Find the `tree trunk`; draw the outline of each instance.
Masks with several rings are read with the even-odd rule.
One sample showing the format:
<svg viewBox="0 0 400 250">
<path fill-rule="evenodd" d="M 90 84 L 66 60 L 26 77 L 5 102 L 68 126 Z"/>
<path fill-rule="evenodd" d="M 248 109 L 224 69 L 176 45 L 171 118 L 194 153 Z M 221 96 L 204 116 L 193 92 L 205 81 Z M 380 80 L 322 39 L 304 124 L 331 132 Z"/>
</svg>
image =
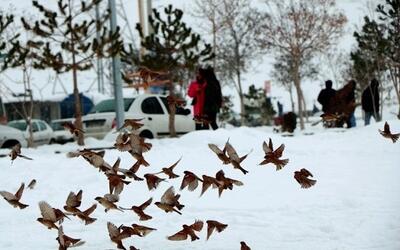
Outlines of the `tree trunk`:
<svg viewBox="0 0 400 250">
<path fill-rule="evenodd" d="M 400 91 L 399 86 L 400 82 L 399 78 L 400 74 L 400 67 L 392 67 L 394 68 L 389 68 L 390 75 L 395 91 L 398 102 L 399 107 L 398 111 L 397 118 L 400 119 Z"/>
<path fill-rule="evenodd" d="M 72 70 L 73 74 L 73 82 L 74 88 L 73 88 L 75 103 L 75 121 L 74 123 L 77 128 L 82 129 L 82 121 L 81 106 L 81 102 L 77 85 L 77 74 L 75 66 Z M 78 133 L 78 145 L 80 145 L 80 146 L 84 145 L 84 138 L 82 133 Z M 73 55 L 73 61 L 75 64 L 74 59 L 75 61 L 75 55 Z"/>
<path fill-rule="evenodd" d="M 291 105 L 291 110 L 294 114 L 295 112 L 295 107 L 293 95 L 293 90 L 292 86 L 293 85 L 289 86 L 289 90 Z"/>
<path fill-rule="evenodd" d="M 22 71 L 23 69 L 23 79 L 25 96 L 24 97 L 24 101 L 22 107 L 25 120 L 27 124 L 28 130 L 27 146 L 30 148 L 35 146 L 34 141 L 32 124 L 33 106 L 33 100 L 32 91 L 30 87 L 30 81 L 28 73 L 27 65 L 23 63 Z M 29 107 L 27 107 L 26 102 L 26 96 L 29 95 Z"/>
<path fill-rule="evenodd" d="M 293 78 L 296 89 L 298 100 L 298 114 L 300 122 L 300 129 L 303 130 L 304 130 L 304 117 L 303 102 L 302 100 L 303 96 L 301 88 L 300 76 L 298 75 L 300 74 L 299 69 L 299 64 L 296 62 L 295 61 L 292 75 L 293 73 Z"/>
<path fill-rule="evenodd" d="M 74 123 L 75 125 L 78 129 L 82 129 L 82 123 L 81 106 L 81 102 L 79 94 L 77 78 L 77 67 L 76 58 L 75 43 L 75 39 L 73 35 L 73 32 L 70 32 L 71 44 L 72 63 L 73 83 L 73 90 L 75 102 L 75 119 Z M 78 145 L 82 146 L 83 144 L 84 146 L 84 138 L 82 133 L 78 133 Z M 72 15 L 71 6 L 71 1 L 69 1 L 69 14 Z M 69 21 L 70 28 L 72 28 L 73 27 L 72 22 L 72 18 L 70 18 Z"/>
<path fill-rule="evenodd" d="M 217 30 L 216 32 L 215 14 L 215 9 L 213 9 L 213 16 L 212 25 L 213 41 L 213 54 L 214 52 L 213 65 L 214 71 L 216 71 L 216 46 L 217 42 L 216 38 L 217 38 L 216 34 Z"/>
<path fill-rule="evenodd" d="M 28 126 L 29 136 L 27 142 L 28 148 L 31 148 L 35 146 L 34 141 L 32 125 L 32 120 L 31 122 L 32 118 L 30 117 L 29 116 L 26 120 L 27 126 Z"/>
<path fill-rule="evenodd" d="M 240 108 L 241 126 L 242 126 L 246 125 L 246 121 L 245 116 L 246 118 L 246 113 L 244 105 L 244 98 L 241 83 L 241 74 L 239 70 L 237 70 L 237 75 L 238 87 L 238 91 L 240 102 Z"/>
<path fill-rule="evenodd" d="M 301 97 L 302 101 L 303 108 L 306 120 L 306 122 L 309 122 L 309 117 L 308 115 L 306 103 L 302 89 L 300 88 Z"/>
<path fill-rule="evenodd" d="M 169 106 L 169 112 L 170 110 L 169 119 L 169 127 L 170 137 L 176 137 L 175 120 L 175 114 L 176 112 L 175 103 L 168 104 Z M 175 96 L 174 94 L 172 81 L 171 80 L 169 91 L 169 95 L 174 98 Z"/>
</svg>

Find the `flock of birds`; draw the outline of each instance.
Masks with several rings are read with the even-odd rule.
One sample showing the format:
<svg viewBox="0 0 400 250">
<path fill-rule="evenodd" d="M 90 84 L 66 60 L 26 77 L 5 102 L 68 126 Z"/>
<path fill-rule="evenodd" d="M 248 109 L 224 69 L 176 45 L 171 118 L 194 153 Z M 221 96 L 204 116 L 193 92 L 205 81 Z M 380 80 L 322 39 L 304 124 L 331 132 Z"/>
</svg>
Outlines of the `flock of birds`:
<svg viewBox="0 0 400 250">
<path fill-rule="evenodd" d="M 174 170 L 180 160 L 156 173 L 147 173 L 142 177 L 135 175 L 141 167 L 150 167 L 143 154 L 152 149 L 152 144 L 147 142 L 134 132 L 142 126 L 141 119 L 126 119 L 123 126 L 119 130 L 114 147 L 120 151 L 130 153 L 136 161 L 130 169 L 120 168 L 120 157 L 112 166 L 103 159 L 105 151 L 94 151 L 86 149 L 68 153 L 67 157 L 81 157 L 105 175 L 108 181 L 109 193 L 94 198 L 106 211 L 113 210 L 121 211 L 130 210 L 138 216 L 139 221 L 148 221 L 154 217 L 144 212 L 153 203 L 153 198 L 149 199 L 142 204 L 128 208 L 118 206 L 119 198 L 125 187 L 133 181 L 145 181 L 149 191 L 157 189 L 160 183 L 167 179 L 176 179 L 180 177 Z M 64 211 L 58 208 L 54 208 L 45 201 L 39 201 L 39 207 L 41 215 L 37 220 L 47 228 L 58 232 L 57 240 L 60 250 L 81 246 L 85 242 L 68 236 L 64 233 L 62 224 L 65 218 L 70 219 L 71 215 L 83 221 L 87 225 L 93 223 L 98 219 L 90 217 L 97 207 L 97 203 L 85 209 L 80 207 L 82 199 L 83 191 L 79 189 L 78 193 L 70 192 L 63 207 Z M 187 188 L 190 191 L 194 191 L 201 185 L 201 197 L 210 187 L 217 190 L 220 197 L 225 190 L 232 190 L 234 186 L 242 186 L 243 182 L 225 176 L 224 170 L 220 170 L 213 176 L 204 175 L 200 177 L 190 171 L 184 171 L 180 187 L 181 191 Z M 117 226 L 111 222 L 107 222 L 107 227 L 110 239 L 120 249 L 127 249 L 123 244 L 123 240 L 133 236 L 143 237 L 158 229 L 137 224 Z M 241 164 L 251 152 L 240 157 L 228 140 L 221 150 L 216 144 L 208 144 L 209 148 L 214 152 L 224 165 L 229 165 L 245 174 L 249 173 Z M 265 154 L 259 165 L 274 164 L 278 172 L 288 164 L 289 159 L 281 159 L 285 148 L 283 143 L 275 150 L 271 138 L 267 144 L 264 140 L 262 147 Z M 176 193 L 172 185 L 164 193 L 159 201 L 154 202 L 156 206 L 167 213 L 173 213 L 182 214 L 182 209 L 186 206 L 179 202 L 180 194 Z M 197 220 L 192 224 L 188 225 L 184 224 L 181 230 L 172 235 L 167 237 L 168 240 L 175 241 L 189 240 L 194 241 L 200 238 L 195 234 L 203 229 L 204 221 Z M 24 209 L 29 206 L 21 201 L 25 186 L 23 182 L 15 194 L 5 191 L 0 191 L 0 195 L 11 205 L 16 208 Z M 307 169 L 303 168 L 294 172 L 294 179 L 300 184 L 301 188 L 309 188 L 316 184 L 316 180 L 309 178 L 314 176 Z M 226 229 L 228 225 L 215 220 L 207 220 L 207 241 L 214 231 L 220 233 Z M 395 143 L 400 138 L 400 133 L 395 134 L 391 133 L 388 123 L 386 122 L 383 129 L 378 132 L 384 137 L 390 139 Z M 12 149 L 9 155 L 12 161 L 18 158 L 29 160 L 33 159 L 21 154 L 21 145 L 17 144 Z M 70 123 L 65 123 L 64 127 L 75 135 L 84 132 Z M 245 241 L 240 241 L 241 250 L 250 250 Z M 37 180 L 32 180 L 26 188 L 33 189 Z M 136 250 L 135 246 L 130 246 L 129 250 Z M 165 178 L 160 177 L 162 174 Z"/>
</svg>

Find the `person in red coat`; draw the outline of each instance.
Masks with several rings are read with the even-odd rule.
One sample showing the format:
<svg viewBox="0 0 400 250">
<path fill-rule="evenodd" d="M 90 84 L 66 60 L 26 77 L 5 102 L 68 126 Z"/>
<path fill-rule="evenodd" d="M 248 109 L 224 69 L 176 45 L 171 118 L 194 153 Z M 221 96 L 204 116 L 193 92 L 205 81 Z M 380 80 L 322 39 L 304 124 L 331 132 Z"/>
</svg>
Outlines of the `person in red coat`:
<svg viewBox="0 0 400 250">
<path fill-rule="evenodd" d="M 193 112 L 195 120 L 200 121 L 204 118 L 204 111 L 205 93 L 205 89 L 207 85 L 206 81 L 205 80 L 205 70 L 201 68 L 199 68 L 197 72 L 196 79 L 196 80 L 191 82 L 188 89 L 188 96 L 192 98 Z M 204 126 L 202 122 L 196 122 L 196 130 L 205 129 L 208 127 Z"/>
</svg>

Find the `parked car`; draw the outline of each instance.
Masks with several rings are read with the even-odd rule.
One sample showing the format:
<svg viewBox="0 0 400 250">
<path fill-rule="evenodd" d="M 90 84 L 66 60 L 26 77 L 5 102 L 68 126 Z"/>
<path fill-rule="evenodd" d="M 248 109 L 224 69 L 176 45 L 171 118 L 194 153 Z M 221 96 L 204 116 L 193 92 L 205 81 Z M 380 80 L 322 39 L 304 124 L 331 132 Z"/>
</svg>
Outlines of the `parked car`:
<svg viewBox="0 0 400 250">
<path fill-rule="evenodd" d="M 42 120 L 32 119 L 33 140 L 35 145 L 40 145 L 47 144 L 55 142 L 55 139 L 53 130 L 46 122 Z M 28 139 L 29 137 L 29 129 L 25 120 L 15 120 L 9 122 L 8 125 L 17 129 L 23 132 L 25 138 Z"/>
<path fill-rule="evenodd" d="M 65 118 L 67 119 L 62 119 L 52 120 L 50 124 L 54 132 L 54 139 L 56 143 L 60 143 L 63 144 L 67 142 L 71 142 L 74 141 L 74 138 L 72 134 L 63 127 L 63 123 L 67 122 L 72 123 L 74 122 L 74 118 Z"/>
<path fill-rule="evenodd" d="M 10 148 L 19 143 L 20 143 L 22 147 L 26 147 L 27 146 L 27 142 L 24 136 L 23 132 L 15 128 L 3 125 L 0 125 L 0 148 Z"/>
<path fill-rule="evenodd" d="M 139 130 L 139 135 L 147 138 L 151 138 L 169 135 L 169 112 L 166 95 L 150 94 L 144 94 L 142 95 L 138 95 L 132 98 L 124 98 L 124 103 L 125 119 L 140 118 L 145 118 L 140 122 L 144 124 Z M 83 129 L 85 132 L 85 136 L 90 136 L 101 139 L 111 130 L 116 127 L 115 112 L 115 99 L 108 99 L 99 103 L 86 115 L 82 117 L 83 125 Z M 195 124 L 190 109 L 179 108 L 176 113 L 175 120 L 175 128 L 178 135 L 193 131 L 195 128 Z"/>
</svg>

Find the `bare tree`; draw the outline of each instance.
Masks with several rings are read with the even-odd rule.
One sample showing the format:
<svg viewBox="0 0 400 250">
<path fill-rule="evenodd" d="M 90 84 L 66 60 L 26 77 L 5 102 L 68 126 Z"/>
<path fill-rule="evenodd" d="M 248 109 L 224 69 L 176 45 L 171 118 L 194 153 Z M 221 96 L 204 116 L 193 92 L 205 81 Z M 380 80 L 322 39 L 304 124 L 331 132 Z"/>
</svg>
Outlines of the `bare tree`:
<svg viewBox="0 0 400 250">
<path fill-rule="evenodd" d="M 218 32 L 223 28 L 225 23 L 223 20 L 224 16 L 221 16 L 222 13 L 217 10 L 223 7 L 223 2 L 220 0 L 195 0 L 195 9 L 192 14 L 196 17 L 206 20 L 208 22 L 203 26 L 201 22 L 199 26 L 206 30 L 207 33 L 212 35 L 212 43 L 213 53 L 216 54 Z M 213 57 L 213 68 L 218 72 L 217 65 L 217 57 Z"/>
<path fill-rule="evenodd" d="M 24 29 L 34 35 L 34 39 L 30 40 L 29 44 L 35 55 L 34 57 L 35 61 L 34 66 L 37 69 L 44 69 L 51 68 L 58 74 L 72 72 L 73 91 L 75 104 L 75 124 L 78 128 L 82 128 L 82 114 L 81 99 L 78 87 L 78 73 L 84 71 L 90 70 L 93 66 L 92 61 L 94 57 L 102 58 L 111 57 L 119 53 L 122 47 L 122 42 L 120 38 L 119 27 L 116 32 L 109 31 L 105 25 L 109 20 L 109 11 L 103 11 L 103 14 L 98 18 L 93 17 L 89 14 L 104 0 L 57 0 L 57 7 L 53 9 L 49 9 L 35 0 L 32 0 L 32 6 L 40 12 L 40 16 L 36 21 L 30 22 L 26 21 L 23 16 L 21 19 Z M 80 133 L 77 141 L 79 145 L 84 145 L 84 136 Z M 96 31 L 100 31 L 101 34 L 99 38 L 96 37 Z"/>
<path fill-rule="evenodd" d="M 242 126 L 245 122 L 245 116 L 244 99 L 242 85 L 242 75 L 248 71 L 252 62 L 256 59 L 260 58 L 261 46 L 257 41 L 261 38 L 260 30 L 262 22 L 262 13 L 252 6 L 250 0 L 220 0 L 221 5 L 216 9 L 217 15 L 222 18 L 218 20 L 224 24 L 218 32 L 216 55 L 220 69 L 220 76 L 225 79 L 229 79 L 233 83 L 240 98 L 241 122 Z"/>
<path fill-rule="evenodd" d="M 289 57 L 293 64 L 291 75 L 296 89 L 298 102 L 298 111 L 300 119 L 300 128 L 304 130 L 304 95 L 301 86 L 301 69 L 307 65 L 307 61 L 313 60 L 319 54 L 323 53 L 335 44 L 340 36 L 342 35 L 344 26 L 347 20 L 343 13 L 335 8 L 335 0 L 317 0 L 299 1 L 271 0 L 267 2 L 268 10 L 264 18 L 263 28 L 259 32 L 264 35 L 260 41 L 265 46 L 270 49 L 271 52 L 277 56 Z"/>
</svg>

